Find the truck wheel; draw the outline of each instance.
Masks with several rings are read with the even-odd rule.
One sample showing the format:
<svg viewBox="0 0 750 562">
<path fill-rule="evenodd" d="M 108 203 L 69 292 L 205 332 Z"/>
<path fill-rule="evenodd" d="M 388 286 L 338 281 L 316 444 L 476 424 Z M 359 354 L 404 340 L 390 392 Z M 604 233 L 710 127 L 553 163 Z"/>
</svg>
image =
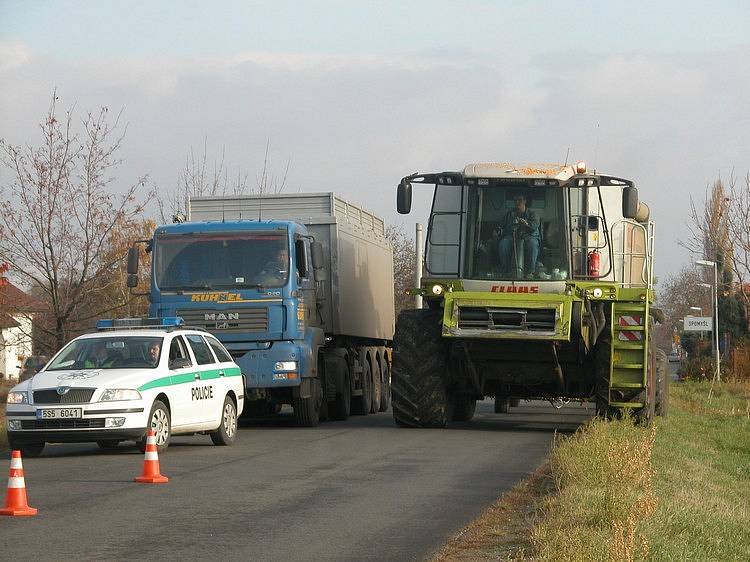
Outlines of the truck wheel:
<svg viewBox="0 0 750 562">
<path fill-rule="evenodd" d="M 449 398 L 446 385 L 446 367 L 448 363 L 447 350 L 442 340 L 442 310 L 419 309 L 402 311 L 397 322 L 394 343 L 391 384 L 393 413 L 396 424 L 403 427 L 445 427 L 451 416 L 452 402 Z"/>
<path fill-rule="evenodd" d="M 500 413 L 509 413 L 510 401 L 509 397 L 505 396 L 496 396 L 494 400 L 494 412 L 499 414 Z"/>
<path fill-rule="evenodd" d="M 220 424 L 217 430 L 211 433 L 210 436 L 213 443 L 218 446 L 227 446 L 233 444 L 237 435 L 237 416 L 236 405 L 230 395 L 226 395 L 222 408 Z"/>
<path fill-rule="evenodd" d="M 363 364 L 362 381 L 362 395 L 353 397 L 351 408 L 351 413 L 355 415 L 366 415 L 370 412 L 372 401 L 371 395 L 372 387 L 372 379 L 369 364 L 366 360 Z"/>
<path fill-rule="evenodd" d="M 511 397 L 509 400 L 509 406 L 512 407 L 518 407 L 520 403 L 520 398 L 516 397 Z"/>
<path fill-rule="evenodd" d="M 470 397 L 464 394 L 456 394 L 453 398 L 453 409 L 451 419 L 451 421 L 464 422 L 470 421 L 474 416 L 476 408 L 476 399 Z"/>
<path fill-rule="evenodd" d="M 656 372 L 657 376 L 656 387 L 656 395 L 655 412 L 657 416 L 666 417 L 668 410 L 668 395 L 669 383 L 667 359 L 666 355 L 662 350 L 657 350 L 657 363 Z"/>
<path fill-rule="evenodd" d="M 312 427 L 317 426 L 319 422 L 320 406 L 322 401 L 320 383 L 318 378 L 310 379 L 313 389 L 309 398 L 295 398 L 293 401 L 293 407 L 294 415 L 297 425 L 301 427 Z"/>
<path fill-rule="evenodd" d="M 385 358 L 381 370 L 381 396 L 379 410 L 380 412 L 384 412 L 388 410 L 390 401 L 390 371 L 388 363 Z"/>
<path fill-rule="evenodd" d="M 372 381 L 371 404 L 370 413 L 379 413 L 382 390 L 381 379 L 382 379 L 379 366 L 375 362 L 375 366 L 371 368 Z"/>
<path fill-rule="evenodd" d="M 328 403 L 328 410 L 330 418 L 334 420 L 345 420 L 349 418 L 351 407 L 351 388 L 348 364 L 345 360 L 340 361 L 344 364 L 343 383 L 343 388 L 338 388 L 336 394 L 335 400 Z"/>
</svg>

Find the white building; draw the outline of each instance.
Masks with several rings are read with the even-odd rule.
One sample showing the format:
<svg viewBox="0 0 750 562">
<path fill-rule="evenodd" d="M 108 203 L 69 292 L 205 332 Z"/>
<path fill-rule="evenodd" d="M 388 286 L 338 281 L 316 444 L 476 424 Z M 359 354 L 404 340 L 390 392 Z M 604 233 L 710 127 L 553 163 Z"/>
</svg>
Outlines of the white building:
<svg viewBox="0 0 750 562">
<path fill-rule="evenodd" d="M 0 276 L 0 379 L 18 379 L 23 361 L 32 354 L 32 300 L 28 295 Z"/>
</svg>

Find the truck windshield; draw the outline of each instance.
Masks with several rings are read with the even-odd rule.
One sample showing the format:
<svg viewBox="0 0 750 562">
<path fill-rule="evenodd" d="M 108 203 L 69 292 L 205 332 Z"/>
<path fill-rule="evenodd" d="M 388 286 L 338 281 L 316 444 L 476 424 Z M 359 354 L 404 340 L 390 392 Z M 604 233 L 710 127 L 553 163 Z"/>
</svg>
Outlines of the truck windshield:
<svg viewBox="0 0 750 562">
<path fill-rule="evenodd" d="M 472 279 L 511 280 L 524 279 L 549 280 L 569 278 L 569 265 L 564 190 L 559 187 L 531 187 L 527 185 L 500 184 L 483 186 L 467 186 L 467 230 L 465 266 L 466 277 Z"/>
<path fill-rule="evenodd" d="M 268 231 L 171 234 L 156 235 L 154 266 L 157 287 L 165 291 L 205 290 L 262 287 L 281 287 L 287 282 L 289 272 L 288 235 L 286 230 Z"/>
</svg>

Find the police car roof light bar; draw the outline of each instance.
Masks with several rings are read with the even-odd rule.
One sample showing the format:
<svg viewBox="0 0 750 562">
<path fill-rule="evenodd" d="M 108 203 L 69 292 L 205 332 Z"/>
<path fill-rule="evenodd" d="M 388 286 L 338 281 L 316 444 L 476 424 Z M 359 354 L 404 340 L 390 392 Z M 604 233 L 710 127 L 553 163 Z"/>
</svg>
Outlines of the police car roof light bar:
<svg viewBox="0 0 750 562">
<path fill-rule="evenodd" d="M 106 319 L 98 320 L 96 324 L 96 330 L 102 330 L 125 329 L 160 328 L 169 328 L 184 327 L 184 321 L 182 317 L 165 317 L 163 318 L 134 318 Z"/>
</svg>

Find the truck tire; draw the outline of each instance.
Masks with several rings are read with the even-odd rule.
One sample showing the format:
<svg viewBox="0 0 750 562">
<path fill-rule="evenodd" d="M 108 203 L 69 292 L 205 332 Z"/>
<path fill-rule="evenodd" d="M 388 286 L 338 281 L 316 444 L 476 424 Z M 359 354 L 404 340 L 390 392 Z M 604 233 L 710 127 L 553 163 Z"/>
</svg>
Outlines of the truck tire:
<svg viewBox="0 0 750 562">
<path fill-rule="evenodd" d="M 382 378 L 379 366 L 375 361 L 371 367 L 372 385 L 370 413 L 379 413 L 380 405 L 382 390 L 382 383 L 381 385 Z"/>
<path fill-rule="evenodd" d="M 509 399 L 509 403 L 510 407 L 518 407 L 520 403 L 520 398 L 518 397 L 512 397 Z"/>
<path fill-rule="evenodd" d="M 667 416 L 668 410 L 668 400 L 669 380 L 667 358 L 666 354 L 661 350 L 657 350 L 657 354 L 656 358 L 657 362 L 656 371 L 657 378 L 656 385 L 655 415 L 663 417 Z"/>
<path fill-rule="evenodd" d="M 464 422 L 470 421 L 474 416 L 476 408 L 476 399 L 463 394 L 456 394 L 453 398 L 453 407 L 451 421 Z"/>
<path fill-rule="evenodd" d="M 311 378 L 312 389 L 311 396 L 307 398 L 293 398 L 293 408 L 294 416 L 297 426 L 302 427 L 313 427 L 317 426 L 319 422 L 320 408 L 322 400 L 320 382 L 318 378 Z"/>
<path fill-rule="evenodd" d="M 445 427 L 451 416 L 452 402 L 449 397 L 446 385 L 446 366 L 448 362 L 447 350 L 442 341 L 442 310 L 419 309 L 402 311 L 397 322 L 394 338 L 394 344 L 391 385 L 393 414 L 396 424 L 402 427 Z"/>
<path fill-rule="evenodd" d="M 390 369 L 387 361 L 384 357 L 381 372 L 382 377 L 381 384 L 381 396 L 379 410 L 381 412 L 385 412 L 388 410 L 390 403 L 390 395 L 391 391 L 390 386 Z"/>
<path fill-rule="evenodd" d="M 501 413 L 509 413 L 510 403 L 510 398 L 506 396 L 496 396 L 494 400 L 494 413 L 498 414 Z"/>
<path fill-rule="evenodd" d="M 349 417 L 351 409 L 351 387 L 349 367 L 347 362 L 342 359 L 341 362 L 343 365 L 342 388 L 337 388 L 336 393 L 336 398 L 328 403 L 328 411 L 330 419 L 335 420 L 345 420 Z"/>
<path fill-rule="evenodd" d="M 351 413 L 354 415 L 367 415 L 370 411 L 372 403 L 372 378 L 369 363 L 365 360 L 363 364 L 362 381 L 362 395 L 353 397 L 351 405 Z"/>
</svg>

